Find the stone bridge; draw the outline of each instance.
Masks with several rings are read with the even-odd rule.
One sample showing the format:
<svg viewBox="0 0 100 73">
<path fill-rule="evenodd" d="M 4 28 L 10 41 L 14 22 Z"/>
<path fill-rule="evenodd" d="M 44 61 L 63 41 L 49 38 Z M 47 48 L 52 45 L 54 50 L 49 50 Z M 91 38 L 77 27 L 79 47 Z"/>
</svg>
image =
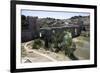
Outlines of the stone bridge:
<svg viewBox="0 0 100 73">
<path fill-rule="evenodd" d="M 81 33 L 81 26 L 79 25 L 69 24 L 65 26 L 58 27 L 54 27 L 42 28 L 39 27 L 39 23 L 38 25 L 36 19 L 37 21 L 37 17 L 27 17 L 28 22 L 29 24 L 28 23 L 28 28 L 23 30 L 22 29 L 21 36 L 21 42 L 25 42 L 36 39 L 36 38 L 40 38 L 42 36 L 43 37 L 47 37 L 49 40 L 49 38 L 52 34 L 54 32 L 61 32 L 62 33 L 64 31 L 70 31 L 72 35 L 73 38 L 79 36 Z M 22 27 L 23 27 L 23 26 L 22 25 Z"/>
</svg>

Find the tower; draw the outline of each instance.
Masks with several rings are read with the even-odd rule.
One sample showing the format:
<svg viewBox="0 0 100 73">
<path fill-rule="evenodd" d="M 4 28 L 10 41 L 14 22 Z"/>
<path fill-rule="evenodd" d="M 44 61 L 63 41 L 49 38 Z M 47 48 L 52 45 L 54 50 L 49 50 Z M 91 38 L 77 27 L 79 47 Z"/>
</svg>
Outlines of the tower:
<svg viewBox="0 0 100 73">
<path fill-rule="evenodd" d="M 39 30 L 40 28 L 38 23 L 37 25 L 37 21 L 38 17 L 27 16 L 27 20 L 29 24 L 29 31 L 30 31 L 32 36 L 34 37 L 32 38 L 37 38 L 39 35 Z"/>
</svg>

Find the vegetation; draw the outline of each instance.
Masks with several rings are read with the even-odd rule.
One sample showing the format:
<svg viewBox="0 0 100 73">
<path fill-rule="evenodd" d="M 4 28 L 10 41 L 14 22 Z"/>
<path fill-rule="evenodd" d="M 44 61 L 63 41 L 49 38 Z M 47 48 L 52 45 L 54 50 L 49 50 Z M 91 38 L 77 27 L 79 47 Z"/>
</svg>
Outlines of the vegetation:
<svg viewBox="0 0 100 73">
<path fill-rule="evenodd" d="M 74 55 L 73 52 L 75 51 L 76 47 L 75 43 L 73 42 L 72 41 L 72 36 L 70 32 L 66 31 L 62 32 L 63 33 L 59 32 L 55 32 L 52 36 L 52 45 L 51 43 L 52 46 L 51 47 L 53 51 L 57 53 L 57 52 L 62 51 L 66 54 L 64 55 L 66 55 L 70 58 L 74 60 L 78 60 L 77 59 Z"/>
<path fill-rule="evenodd" d="M 84 46 L 84 42 L 89 42 L 90 41 L 90 37 L 89 37 L 84 34 L 86 36 L 80 35 L 82 36 L 77 37 L 77 41 L 75 43 L 79 46 L 83 47 Z"/>
<path fill-rule="evenodd" d="M 63 25 L 64 25 L 64 21 L 60 19 L 50 18 L 47 17 L 47 18 L 38 19 L 38 23 L 40 24 L 40 28 L 53 27 L 59 27 Z"/>
<path fill-rule="evenodd" d="M 53 47 L 55 52 L 64 51 L 64 49 L 67 55 L 67 51 L 69 51 L 68 47 L 69 48 L 70 48 L 72 44 L 72 40 L 71 33 L 66 31 L 63 32 L 62 33 L 60 32 L 55 32 L 52 36 L 52 42 L 53 46 L 51 47 Z"/>
<path fill-rule="evenodd" d="M 43 41 L 39 39 L 35 39 L 32 46 L 33 49 L 40 49 L 38 48 L 43 47 Z"/>
<path fill-rule="evenodd" d="M 61 49 L 61 44 L 63 40 L 64 34 L 65 33 L 56 32 L 50 37 L 52 38 L 52 42 L 53 46 L 52 47 L 54 48 L 55 52 L 59 52 Z"/>
<path fill-rule="evenodd" d="M 83 39 L 89 41 L 90 33 L 89 31 L 82 31 L 81 34 L 82 37 L 83 35 Z"/>
<path fill-rule="evenodd" d="M 81 37 L 80 35 L 78 38 L 80 40 L 80 41 L 77 42 L 75 43 L 73 43 L 72 38 L 72 36 L 69 30 L 67 31 L 59 32 L 55 32 L 51 35 L 50 39 L 51 37 L 50 42 L 48 39 L 47 43 L 48 41 L 49 46 L 47 50 L 50 50 L 54 52 L 64 51 L 65 55 L 69 56 L 70 58 L 74 60 L 77 59 L 73 54 L 74 50 L 75 52 L 76 46 L 75 44 L 78 44 L 82 46 L 84 44 L 81 42 L 79 42 L 82 41 L 86 40 L 87 41 L 91 40 L 90 39 L 90 32 L 86 30 L 85 31 L 82 29 Z M 38 23 L 40 28 L 51 27 L 58 27 L 67 25 L 64 23 L 67 22 L 65 18 L 65 20 L 63 19 L 58 19 L 52 18 L 46 17 L 48 18 L 39 18 L 37 19 L 37 23 Z M 88 27 L 90 23 L 89 20 L 89 16 L 73 16 L 75 17 L 71 17 L 71 18 L 67 20 L 71 20 L 67 23 L 72 24 L 77 24 L 81 25 L 81 23 L 84 27 L 84 25 L 88 25 Z M 34 40 L 32 47 L 34 49 L 38 49 L 42 47 L 46 48 L 45 47 L 44 43 L 45 41 L 42 40 L 38 38 Z M 21 18 L 22 19 L 21 24 L 23 25 L 22 29 L 25 28 L 29 27 L 28 26 L 27 17 L 26 18 L 23 14 Z M 89 26 L 88 29 L 89 31 Z M 47 44 L 46 42 L 45 45 L 46 44 Z"/>
</svg>

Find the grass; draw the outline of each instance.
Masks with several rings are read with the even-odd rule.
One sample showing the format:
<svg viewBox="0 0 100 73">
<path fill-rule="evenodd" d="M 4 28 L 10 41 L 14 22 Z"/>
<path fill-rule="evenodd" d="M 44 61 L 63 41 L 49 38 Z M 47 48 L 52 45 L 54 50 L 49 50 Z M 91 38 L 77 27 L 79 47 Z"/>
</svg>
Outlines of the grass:
<svg viewBox="0 0 100 73">
<path fill-rule="evenodd" d="M 77 39 L 81 41 L 90 41 L 90 37 L 79 36 Z"/>
<path fill-rule="evenodd" d="M 76 42 L 75 40 L 76 45 L 81 46 L 79 47 L 83 47 L 85 42 L 89 42 L 90 41 L 90 37 L 89 36 L 85 36 L 81 35 L 79 37 L 75 38 Z"/>
<path fill-rule="evenodd" d="M 78 42 L 74 42 L 79 46 L 83 46 L 84 44 L 84 43 L 80 41 L 76 41 Z"/>
<path fill-rule="evenodd" d="M 90 33 L 91 32 L 87 31 L 88 32 L 82 31 L 81 35 L 78 37 L 79 40 L 90 41 Z"/>
</svg>

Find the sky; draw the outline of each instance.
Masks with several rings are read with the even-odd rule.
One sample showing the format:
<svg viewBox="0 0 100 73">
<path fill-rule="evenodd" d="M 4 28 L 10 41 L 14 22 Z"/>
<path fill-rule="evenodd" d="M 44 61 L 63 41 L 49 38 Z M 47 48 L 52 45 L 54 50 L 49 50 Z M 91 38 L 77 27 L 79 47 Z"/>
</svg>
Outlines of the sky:
<svg viewBox="0 0 100 73">
<path fill-rule="evenodd" d="M 39 11 L 29 10 L 22 10 L 21 13 L 21 15 L 30 16 L 38 16 L 40 18 L 44 18 L 48 17 L 58 19 L 66 19 L 70 18 L 74 16 L 80 16 L 78 15 L 83 16 L 89 16 L 89 13 L 77 12 L 61 12 L 57 11 L 59 12 L 51 11 L 41 11 L 37 10 Z"/>
</svg>

